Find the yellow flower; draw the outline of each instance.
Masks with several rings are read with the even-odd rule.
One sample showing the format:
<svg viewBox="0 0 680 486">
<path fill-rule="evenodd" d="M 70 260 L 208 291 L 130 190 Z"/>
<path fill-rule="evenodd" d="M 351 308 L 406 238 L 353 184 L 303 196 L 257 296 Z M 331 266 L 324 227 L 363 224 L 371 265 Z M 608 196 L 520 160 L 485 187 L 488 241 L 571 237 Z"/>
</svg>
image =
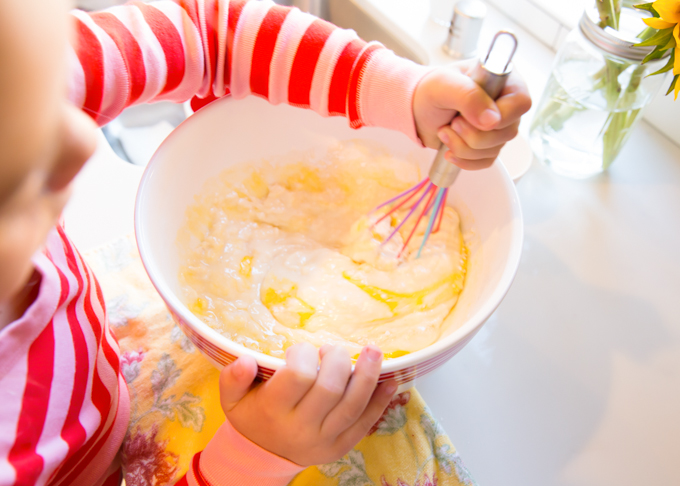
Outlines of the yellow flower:
<svg viewBox="0 0 680 486">
<path fill-rule="evenodd" d="M 680 45 L 680 0 L 658 0 L 652 3 L 653 7 L 660 16 L 660 18 L 647 18 L 642 20 L 649 26 L 659 30 L 673 28 L 673 34 L 676 45 Z M 676 55 L 674 61 L 673 74 L 676 75 L 680 74 L 680 55 Z M 675 90 L 675 99 L 680 91 L 680 83 L 676 83 Z"/>
<path fill-rule="evenodd" d="M 676 55 L 674 61 L 674 67 L 673 71 L 674 75 L 680 74 L 680 55 Z M 676 46 L 680 44 L 680 24 L 676 24 L 675 28 L 674 29 L 674 37 L 676 41 Z M 676 92 L 676 97 L 677 95 L 677 90 Z"/>
<path fill-rule="evenodd" d="M 646 24 L 652 28 L 660 30 L 676 27 L 680 20 L 680 0 L 658 0 L 652 4 L 654 8 L 660 16 L 660 18 L 656 18 L 652 17 L 643 19 Z"/>
<path fill-rule="evenodd" d="M 653 2 L 653 6 L 662 19 L 670 23 L 676 24 L 680 22 L 680 0 L 658 0 Z"/>
</svg>

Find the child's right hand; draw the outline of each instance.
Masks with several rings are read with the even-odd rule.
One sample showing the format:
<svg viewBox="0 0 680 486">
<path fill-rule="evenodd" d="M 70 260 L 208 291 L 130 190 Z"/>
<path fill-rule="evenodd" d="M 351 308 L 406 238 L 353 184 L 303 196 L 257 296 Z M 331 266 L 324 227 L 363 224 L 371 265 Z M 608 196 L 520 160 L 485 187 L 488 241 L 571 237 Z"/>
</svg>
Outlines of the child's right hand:
<svg viewBox="0 0 680 486">
<path fill-rule="evenodd" d="M 267 450 L 302 466 L 307 466 L 332 462 L 342 457 L 360 441 L 380 417 L 396 391 L 397 385 L 393 379 L 376 387 L 383 355 L 377 347 L 369 345 L 363 349 L 352 374 L 349 353 L 343 347 L 326 345 L 319 350 L 308 342 L 291 346 L 286 353 L 286 365 L 280 369 L 267 382 L 251 387 L 257 371 L 255 358 L 243 356 L 223 369 L 220 378 L 221 405 L 232 426 L 248 439 Z"/>
<path fill-rule="evenodd" d="M 419 83 L 414 94 L 413 103 L 413 113 L 418 135 L 425 146 L 438 149 L 441 143 L 445 143 L 449 149 L 444 157 L 451 162 L 466 170 L 475 170 L 487 168 L 495 161 L 505 143 L 511 140 L 517 135 L 521 116 L 531 108 L 531 99 L 526 85 L 517 72 L 511 74 L 499 98 L 494 102 L 470 77 L 478 61 L 468 60 L 435 69 L 426 75 Z M 458 113 L 462 116 L 454 118 Z"/>
</svg>

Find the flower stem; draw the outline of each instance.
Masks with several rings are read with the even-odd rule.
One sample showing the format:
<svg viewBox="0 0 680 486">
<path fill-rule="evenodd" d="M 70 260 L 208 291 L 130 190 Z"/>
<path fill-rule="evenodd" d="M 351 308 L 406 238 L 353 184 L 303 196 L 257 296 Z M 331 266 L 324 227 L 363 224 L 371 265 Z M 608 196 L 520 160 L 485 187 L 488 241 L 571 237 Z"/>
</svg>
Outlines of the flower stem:
<svg viewBox="0 0 680 486">
<path fill-rule="evenodd" d="M 621 11 L 621 0 L 596 0 L 596 6 L 597 6 L 600 18 L 600 27 L 603 29 L 608 26 L 616 30 L 619 28 L 619 19 Z"/>
<path fill-rule="evenodd" d="M 644 66 L 640 65 L 634 69 L 629 82 L 621 98 L 617 100 L 615 106 L 612 106 L 612 111 L 605 122 L 603 138 L 603 169 L 607 169 L 617 157 L 620 150 L 630 134 L 630 130 L 640 112 L 640 108 L 634 109 L 626 109 L 633 106 L 636 98 L 636 93 L 643 78 Z"/>
</svg>

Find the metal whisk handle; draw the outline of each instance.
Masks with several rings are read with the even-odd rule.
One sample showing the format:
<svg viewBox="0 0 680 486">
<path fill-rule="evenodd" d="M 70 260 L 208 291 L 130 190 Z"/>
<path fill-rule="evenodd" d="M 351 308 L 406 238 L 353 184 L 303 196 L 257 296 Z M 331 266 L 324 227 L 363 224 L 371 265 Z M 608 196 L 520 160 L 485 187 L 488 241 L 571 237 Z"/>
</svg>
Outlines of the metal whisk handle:
<svg viewBox="0 0 680 486">
<path fill-rule="evenodd" d="M 463 169 L 447 161 L 444 156 L 448 148 L 446 145 L 442 144 L 435 157 L 429 173 L 429 178 L 436 186 L 445 188 L 451 186 L 455 181 L 459 173 Z"/>
<path fill-rule="evenodd" d="M 484 61 L 479 60 L 472 73 L 471 77 L 494 101 L 499 97 L 512 70 L 510 63 L 517 47 L 517 39 L 511 32 L 505 31 L 499 31 L 494 38 Z M 446 188 L 453 184 L 461 170 L 459 167 L 447 161 L 444 156 L 448 148 L 446 145 L 442 144 L 435 157 L 429 173 L 429 178 L 436 186 Z M 509 58 L 500 73 L 490 69 L 486 66 L 497 39 L 500 35 L 508 35 L 514 40 L 514 47 L 510 54 Z"/>
</svg>

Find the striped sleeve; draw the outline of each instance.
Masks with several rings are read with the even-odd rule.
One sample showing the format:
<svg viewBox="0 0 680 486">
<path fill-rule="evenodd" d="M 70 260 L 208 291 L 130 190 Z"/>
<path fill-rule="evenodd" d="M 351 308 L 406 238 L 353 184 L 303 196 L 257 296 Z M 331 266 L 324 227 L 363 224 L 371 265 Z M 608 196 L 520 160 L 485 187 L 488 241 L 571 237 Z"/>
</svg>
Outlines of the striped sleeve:
<svg viewBox="0 0 680 486">
<path fill-rule="evenodd" d="M 366 43 L 350 30 L 344 30 L 296 9 L 277 5 L 270 1 L 224 0 L 162 0 L 148 4 L 136 2 L 91 14 L 76 10 L 72 13 L 75 36 L 70 52 L 71 70 L 70 98 L 102 126 L 115 117 L 126 107 L 138 103 L 165 100 L 183 102 L 193 97 L 212 98 L 231 93 L 236 99 L 255 94 L 274 104 L 283 103 L 311 109 L 324 116 L 346 116 L 351 127 L 378 126 L 398 130 L 417 140 L 412 111 L 412 100 L 415 86 L 429 69 L 398 57 L 378 43 Z"/>
</svg>

